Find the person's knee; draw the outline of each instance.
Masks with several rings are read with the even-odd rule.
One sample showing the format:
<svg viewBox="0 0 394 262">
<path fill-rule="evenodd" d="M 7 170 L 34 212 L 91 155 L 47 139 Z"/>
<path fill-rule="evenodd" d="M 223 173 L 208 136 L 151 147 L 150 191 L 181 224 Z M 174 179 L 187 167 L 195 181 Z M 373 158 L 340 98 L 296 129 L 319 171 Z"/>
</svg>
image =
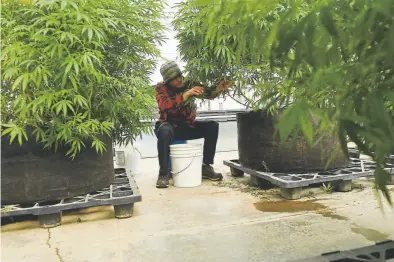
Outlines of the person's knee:
<svg viewBox="0 0 394 262">
<path fill-rule="evenodd" d="M 214 130 L 218 130 L 219 128 L 219 123 L 215 121 L 211 121 L 210 124 L 210 128 L 212 128 Z"/>
<path fill-rule="evenodd" d="M 206 127 L 205 131 L 208 136 L 217 135 L 218 135 L 219 131 L 219 126 L 218 122 L 214 121 L 209 121 Z"/>
<path fill-rule="evenodd" d="M 159 127 L 158 132 L 158 138 L 172 138 L 173 134 L 173 127 L 168 123 L 164 123 Z"/>
</svg>

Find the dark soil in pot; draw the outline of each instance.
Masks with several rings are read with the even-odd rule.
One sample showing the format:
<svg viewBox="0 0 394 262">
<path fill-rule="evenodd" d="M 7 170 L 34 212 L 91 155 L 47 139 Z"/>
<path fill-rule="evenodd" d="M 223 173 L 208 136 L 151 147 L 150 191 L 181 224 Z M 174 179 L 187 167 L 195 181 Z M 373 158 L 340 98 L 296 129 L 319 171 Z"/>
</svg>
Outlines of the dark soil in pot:
<svg viewBox="0 0 394 262">
<path fill-rule="evenodd" d="M 312 172 L 325 170 L 326 165 L 332 154 L 337 148 L 339 142 L 334 135 L 325 137 L 321 142 L 312 148 L 310 148 L 305 138 L 301 135 L 296 138 L 295 144 L 290 137 L 287 142 L 282 144 L 274 135 L 276 124 L 281 114 L 273 115 L 269 115 L 261 110 L 255 112 L 239 113 L 237 115 L 239 160 L 241 164 L 255 170 L 275 172 Z M 327 169 L 345 168 L 348 164 L 348 161 L 345 156 L 339 153 L 336 158 Z"/>
<path fill-rule="evenodd" d="M 17 143 L 9 144 L 8 138 L 3 137 L 1 143 L 1 205 L 32 203 L 38 201 L 58 200 L 92 192 L 99 190 L 113 183 L 114 177 L 114 170 L 112 148 L 112 139 L 108 137 L 103 137 L 102 139 L 106 146 L 107 151 L 102 154 L 98 154 L 95 149 L 90 147 L 90 143 L 86 141 L 86 148 L 82 148 L 80 153 L 73 159 L 65 155 L 69 148 L 59 148 L 57 152 L 52 149 L 43 149 L 42 144 L 37 144 L 34 136 L 28 131 L 29 140 L 21 146 Z"/>
</svg>

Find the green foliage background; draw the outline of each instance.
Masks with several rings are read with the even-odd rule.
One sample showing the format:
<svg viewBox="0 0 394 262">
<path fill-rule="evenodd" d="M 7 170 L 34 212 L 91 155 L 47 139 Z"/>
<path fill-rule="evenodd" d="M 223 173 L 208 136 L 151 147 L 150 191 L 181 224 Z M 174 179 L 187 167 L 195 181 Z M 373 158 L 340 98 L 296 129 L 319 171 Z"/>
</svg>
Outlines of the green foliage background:
<svg viewBox="0 0 394 262">
<path fill-rule="evenodd" d="M 390 0 L 373 1 L 365 0 L 272 0 L 268 1 L 254 0 L 190 0 L 180 6 L 180 10 L 174 24 L 177 31 L 182 56 L 187 62 L 187 69 L 203 82 L 215 81 L 224 74 L 231 75 L 237 93 L 242 93 L 249 89 L 255 94 L 248 102 L 254 109 L 261 108 L 274 113 L 278 107 L 287 107 L 279 124 L 280 139 L 285 140 L 293 130 L 301 130 L 304 135 L 311 140 L 315 131 L 321 134 L 335 132 L 340 139 L 343 152 L 347 154 L 347 144 L 348 138 L 355 143 L 362 152 L 372 157 L 377 164 L 375 175 L 377 186 L 388 200 L 391 201 L 386 185 L 391 176 L 385 166 L 386 157 L 394 151 L 394 70 L 393 66 L 394 56 L 394 2 Z M 320 119 L 319 130 L 312 129 L 310 111 Z"/>
<path fill-rule="evenodd" d="M 151 119 L 155 105 L 153 90 L 149 83 L 149 76 L 154 68 L 154 58 L 160 54 L 156 46 L 162 41 L 163 25 L 159 22 L 164 3 L 158 0 L 39 0 L 30 5 L 23 5 L 16 1 L 8 1 L 1 4 L 1 49 L 1 85 L 2 135 L 7 135 L 12 143 L 15 139 L 21 143 L 27 138 L 26 126 L 32 126 L 37 140 L 45 147 L 56 147 L 66 144 L 70 146 L 69 155 L 73 157 L 85 146 L 95 147 L 99 151 L 105 150 L 105 146 L 99 138 L 101 134 L 111 135 L 115 141 L 122 143 L 130 143 L 139 133 L 151 131 L 149 125 L 141 121 Z M 85 141 L 91 141 L 91 145 L 86 145 Z"/>
</svg>

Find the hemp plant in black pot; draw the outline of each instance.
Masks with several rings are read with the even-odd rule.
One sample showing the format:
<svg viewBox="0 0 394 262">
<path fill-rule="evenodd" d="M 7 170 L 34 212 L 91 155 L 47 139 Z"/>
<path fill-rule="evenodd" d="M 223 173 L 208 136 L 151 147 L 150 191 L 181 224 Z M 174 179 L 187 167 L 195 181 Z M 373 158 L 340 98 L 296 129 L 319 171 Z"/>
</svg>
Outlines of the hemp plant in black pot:
<svg viewBox="0 0 394 262">
<path fill-rule="evenodd" d="M 281 142 L 279 136 L 275 136 L 280 117 L 287 112 L 283 109 L 291 102 L 292 94 L 285 88 L 286 82 L 286 71 L 279 68 L 271 68 L 269 58 L 265 53 L 257 54 L 241 49 L 240 46 L 248 46 L 259 37 L 268 36 L 275 20 L 286 9 L 279 9 L 266 18 L 261 19 L 253 32 L 244 32 L 241 19 L 234 25 L 227 25 L 218 18 L 215 24 L 215 29 L 205 24 L 213 11 L 206 7 L 197 5 L 193 0 L 179 4 L 178 16 L 174 21 L 177 37 L 180 43 L 179 48 L 183 59 L 187 62 L 186 69 L 191 77 L 203 83 L 209 83 L 217 81 L 225 77 L 231 76 L 233 92 L 226 94 L 237 101 L 241 98 L 244 105 L 252 109 L 252 112 L 237 113 L 239 161 L 244 165 L 256 170 L 278 172 L 309 172 L 335 168 L 342 168 L 348 165 L 347 157 L 339 151 L 339 141 L 337 137 L 331 134 L 320 138 L 317 132 L 306 137 L 298 132 L 294 132 L 290 138 Z M 317 117 L 309 115 L 303 119 L 308 127 L 308 132 L 318 131 L 319 127 Z M 213 30 L 216 34 L 215 39 L 210 38 Z"/>
<path fill-rule="evenodd" d="M 22 4 L 18 1 L 10 0 L 1 3 L 2 51 L 1 64 L 2 156 L 2 204 L 27 203 L 43 200 L 54 200 L 95 191 L 109 185 L 113 180 L 113 165 L 112 142 L 130 143 L 142 132 L 150 132 L 150 126 L 143 121 L 152 117 L 155 106 L 153 91 L 149 83 L 149 77 L 155 65 L 154 58 L 160 54 L 155 45 L 161 43 L 163 26 L 159 21 L 164 2 L 155 0 L 38 0 L 28 4 Z"/>
<path fill-rule="evenodd" d="M 254 96 L 249 103 L 253 108 L 271 112 L 276 111 L 268 109 L 285 108 L 275 129 L 279 131 L 281 141 L 285 142 L 291 135 L 302 134 L 310 146 L 315 144 L 325 137 L 335 135 L 334 143 L 340 145 L 343 156 L 348 157 L 347 140 L 356 143 L 361 152 L 371 157 L 376 162 L 375 177 L 376 187 L 391 204 L 390 193 L 385 186 L 393 177 L 386 168 L 387 156 L 394 151 L 394 127 L 393 50 L 394 29 L 392 19 L 394 10 L 392 1 L 366 1 L 362 0 L 348 1 L 325 0 L 309 1 L 298 0 L 294 1 L 285 0 L 263 1 L 259 0 L 243 1 L 215 0 L 190 0 L 183 4 L 176 22 L 181 51 L 190 71 L 199 68 L 206 68 L 206 80 L 211 79 L 212 65 L 222 62 L 223 68 L 232 68 L 251 69 L 260 76 L 258 82 L 243 86 L 243 81 L 250 82 L 249 76 L 237 79 L 241 85 L 237 87 L 241 92 L 246 89 L 252 89 Z M 191 17 L 182 22 L 182 18 Z M 199 64 L 200 56 L 203 62 Z"/>
</svg>

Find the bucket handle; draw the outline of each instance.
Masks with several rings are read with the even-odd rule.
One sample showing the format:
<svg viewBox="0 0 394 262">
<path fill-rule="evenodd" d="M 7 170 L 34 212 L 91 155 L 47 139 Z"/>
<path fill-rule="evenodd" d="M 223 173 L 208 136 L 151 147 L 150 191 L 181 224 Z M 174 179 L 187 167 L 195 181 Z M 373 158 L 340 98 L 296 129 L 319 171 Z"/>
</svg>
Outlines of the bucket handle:
<svg viewBox="0 0 394 262">
<path fill-rule="evenodd" d="M 171 174 L 173 175 L 177 175 L 181 173 L 190 167 L 194 160 L 197 155 L 197 154 L 196 152 L 192 159 L 190 163 L 183 169 L 180 171 L 175 173 L 173 172 L 172 171 L 171 169 Z"/>
</svg>

